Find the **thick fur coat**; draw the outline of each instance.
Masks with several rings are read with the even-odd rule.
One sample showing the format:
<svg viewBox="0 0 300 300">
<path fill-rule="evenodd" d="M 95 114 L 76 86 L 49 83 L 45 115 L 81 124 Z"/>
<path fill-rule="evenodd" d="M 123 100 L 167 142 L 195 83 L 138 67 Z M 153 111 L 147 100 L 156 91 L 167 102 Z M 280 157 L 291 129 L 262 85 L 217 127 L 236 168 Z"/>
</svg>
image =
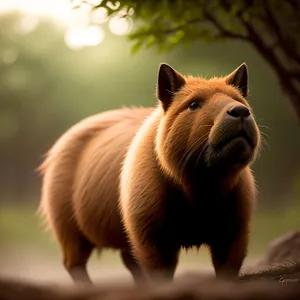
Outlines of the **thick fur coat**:
<svg viewBox="0 0 300 300">
<path fill-rule="evenodd" d="M 176 268 L 180 249 L 207 244 L 210 248 L 216 276 L 237 275 L 246 256 L 251 219 L 256 197 L 256 187 L 250 166 L 259 151 L 260 134 L 247 99 L 248 75 L 247 66 L 243 64 L 227 76 L 208 80 L 198 77 L 184 76 L 165 63 L 159 69 L 157 89 L 158 105 L 153 108 L 127 108 L 105 112 L 85 119 L 64 133 L 50 150 L 40 169 L 43 175 L 42 196 L 40 208 L 61 246 L 65 266 L 74 280 L 89 280 L 86 270 L 86 264 L 93 249 L 111 248 L 120 250 L 123 261 L 136 280 L 148 278 L 152 279 L 158 275 L 172 280 Z"/>
</svg>

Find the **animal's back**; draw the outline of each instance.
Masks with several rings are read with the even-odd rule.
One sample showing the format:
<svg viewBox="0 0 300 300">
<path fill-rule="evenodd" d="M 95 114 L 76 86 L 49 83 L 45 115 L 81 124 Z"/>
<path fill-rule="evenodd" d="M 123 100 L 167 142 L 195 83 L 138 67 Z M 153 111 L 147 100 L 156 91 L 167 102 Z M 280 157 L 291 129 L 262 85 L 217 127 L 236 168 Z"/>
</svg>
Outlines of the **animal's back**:
<svg viewBox="0 0 300 300">
<path fill-rule="evenodd" d="M 119 174 L 122 162 L 130 143 L 136 132 L 146 117 L 152 112 L 153 108 L 125 108 L 101 113 L 87 118 L 76 124 L 63 134 L 49 151 L 45 160 L 39 169 L 43 173 L 42 193 L 40 210 L 45 216 L 48 224 L 63 248 L 67 249 L 73 247 L 72 252 L 80 240 L 82 245 L 87 242 L 99 249 L 103 247 L 120 248 L 126 246 L 126 240 L 122 230 L 119 214 L 117 207 Z M 82 252 L 83 248 L 77 250 Z"/>
</svg>

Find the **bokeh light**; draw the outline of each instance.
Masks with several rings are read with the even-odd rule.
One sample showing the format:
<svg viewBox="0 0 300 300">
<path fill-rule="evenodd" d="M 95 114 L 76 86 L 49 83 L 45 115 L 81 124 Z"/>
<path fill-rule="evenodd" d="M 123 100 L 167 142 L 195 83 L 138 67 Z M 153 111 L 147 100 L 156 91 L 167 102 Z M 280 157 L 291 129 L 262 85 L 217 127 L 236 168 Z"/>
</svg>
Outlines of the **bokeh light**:
<svg viewBox="0 0 300 300">
<path fill-rule="evenodd" d="M 84 45 L 89 46 L 95 46 L 99 44 L 104 40 L 105 34 L 103 29 L 99 26 L 89 26 L 89 27 L 85 29 L 85 32 Z"/>
<path fill-rule="evenodd" d="M 102 2 L 102 0 L 88 0 L 89 3 L 95 6 L 100 5 Z"/>
<path fill-rule="evenodd" d="M 68 20 L 70 12 L 70 8 L 71 8 L 69 0 L 50 0 L 52 1 L 44 0 L 0 0 L 0 13 L 5 13 L 9 11 L 17 11 L 29 16 L 35 15 L 33 16 L 49 17 L 62 24 L 65 24 Z"/>
<path fill-rule="evenodd" d="M 37 16 L 33 15 L 26 15 L 24 16 L 23 16 L 18 24 L 17 23 L 16 29 L 18 33 L 19 34 L 24 35 L 28 34 L 32 32 L 37 28 L 39 24 L 39 20 Z"/>
<path fill-rule="evenodd" d="M 104 31 L 101 27 L 97 26 L 88 26 L 90 27 L 82 28 L 70 28 L 66 31 L 65 38 L 65 44 L 72 49 L 80 49 L 84 47 L 91 46 L 95 46 L 100 44 L 104 39 L 105 35 Z"/>
<path fill-rule="evenodd" d="M 109 20 L 109 28 L 112 33 L 116 35 L 124 35 L 128 34 L 131 30 L 133 26 L 133 23 L 131 18 L 127 16 L 128 17 L 123 17 L 119 15 L 116 15 Z"/>
<path fill-rule="evenodd" d="M 100 24 L 104 23 L 109 19 L 108 14 L 108 13 L 107 9 L 103 7 L 100 7 L 94 10 L 93 11 L 91 15 L 91 20 L 93 23 Z"/>
<path fill-rule="evenodd" d="M 125 35 L 130 32 L 133 26 L 133 21 L 131 17 L 134 11 L 131 7 L 127 12 L 123 9 L 111 17 L 108 16 L 108 9 L 101 7 L 92 10 L 93 6 L 101 5 L 102 0 L 91 0 L 83 2 L 79 0 L 71 2 L 67 0 L 0 0 L 0 12 L 4 13 L 13 10 L 21 12 L 25 15 L 16 26 L 17 33 L 21 35 L 25 35 L 34 31 L 39 26 L 39 17 L 45 17 L 54 19 L 56 24 L 63 27 L 65 31 L 64 39 L 67 46 L 72 49 L 79 49 L 87 47 L 97 46 L 103 42 L 105 35 L 104 29 L 100 26 L 108 21 L 108 30 L 115 35 Z M 120 2 L 114 2 L 108 1 L 106 4 L 108 8 L 115 10 L 120 7 Z M 79 8 L 73 8 L 77 6 Z"/>
<path fill-rule="evenodd" d="M 77 28 L 73 29 L 71 28 L 66 31 L 64 39 L 67 46 L 72 49 L 79 49 L 83 48 L 84 30 L 85 29 Z"/>
<path fill-rule="evenodd" d="M 108 7 L 113 10 L 115 10 L 119 8 L 120 6 L 120 2 L 117 2 L 113 3 L 110 1 L 109 1 L 106 3 L 107 7 Z"/>
</svg>

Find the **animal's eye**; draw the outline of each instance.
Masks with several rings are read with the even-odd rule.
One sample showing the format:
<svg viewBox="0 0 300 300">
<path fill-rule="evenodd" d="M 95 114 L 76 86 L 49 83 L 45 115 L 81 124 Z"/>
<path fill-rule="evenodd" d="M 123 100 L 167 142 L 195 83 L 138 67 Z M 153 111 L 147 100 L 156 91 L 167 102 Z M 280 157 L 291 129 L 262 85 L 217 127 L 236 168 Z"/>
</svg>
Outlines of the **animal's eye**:
<svg viewBox="0 0 300 300">
<path fill-rule="evenodd" d="M 191 110 L 195 110 L 200 108 L 199 104 L 195 101 L 192 101 L 189 106 L 190 111 Z"/>
</svg>

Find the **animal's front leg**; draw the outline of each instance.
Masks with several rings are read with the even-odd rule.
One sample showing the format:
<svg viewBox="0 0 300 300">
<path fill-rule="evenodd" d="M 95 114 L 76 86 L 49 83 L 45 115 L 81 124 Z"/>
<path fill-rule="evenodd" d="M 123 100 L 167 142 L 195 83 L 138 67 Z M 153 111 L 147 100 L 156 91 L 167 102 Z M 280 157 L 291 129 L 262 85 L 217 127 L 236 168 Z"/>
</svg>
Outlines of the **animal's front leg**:
<svg viewBox="0 0 300 300">
<path fill-rule="evenodd" d="M 172 280 L 177 265 L 180 246 L 177 241 L 176 236 L 176 232 L 174 226 L 174 217 L 168 208 L 171 201 L 167 198 L 167 192 L 162 186 L 160 181 L 155 181 L 155 176 L 142 176 L 146 174 L 141 173 L 135 183 L 135 189 L 128 188 L 123 199 L 120 202 L 124 226 L 131 250 L 132 255 L 142 269 L 144 276 L 151 281 L 157 278 L 161 279 Z M 147 183 L 145 189 L 145 182 Z"/>
<path fill-rule="evenodd" d="M 143 244 L 140 242 L 135 242 L 134 252 L 142 268 L 143 272 L 147 279 L 151 281 L 156 280 L 163 280 L 172 281 L 173 279 L 177 264 L 178 263 L 179 247 L 172 246 L 165 243 L 161 244 L 154 241 L 149 241 Z"/>
<path fill-rule="evenodd" d="M 229 241 L 222 237 L 217 241 L 211 244 L 210 248 L 212 260 L 214 266 L 215 272 L 217 278 L 231 277 L 236 277 L 238 276 L 244 260 L 246 256 L 247 252 L 248 242 L 248 235 L 244 232 L 240 232 L 234 240 Z"/>
<path fill-rule="evenodd" d="M 160 220 L 153 220 L 150 218 L 146 218 L 144 214 L 145 219 L 140 222 L 135 222 L 135 218 L 132 218 L 131 226 L 129 229 L 129 238 L 131 245 L 133 255 L 142 269 L 142 271 L 147 280 L 165 280 L 172 281 L 178 261 L 178 257 L 180 248 L 174 241 L 173 235 L 169 228 L 167 230 Z"/>
</svg>

